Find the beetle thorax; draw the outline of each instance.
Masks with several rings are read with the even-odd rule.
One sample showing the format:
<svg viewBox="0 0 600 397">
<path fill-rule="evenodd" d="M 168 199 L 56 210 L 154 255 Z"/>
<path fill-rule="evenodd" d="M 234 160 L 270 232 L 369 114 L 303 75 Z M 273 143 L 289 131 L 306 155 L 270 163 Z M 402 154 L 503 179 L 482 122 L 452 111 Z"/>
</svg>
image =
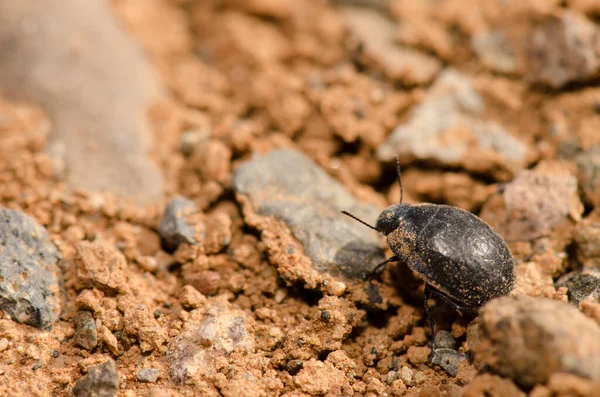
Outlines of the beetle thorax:
<svg viewBox="0 0 600 397">
<path fill-rule="evenodd" d="M 394 204 L 385 209 L 380 215 L 377 220 L 375 228 L 380 232 L 386 236 L 398 228 L 401 220 L 407 212 L 410 206 L 409 204 Z"/>
</svg>

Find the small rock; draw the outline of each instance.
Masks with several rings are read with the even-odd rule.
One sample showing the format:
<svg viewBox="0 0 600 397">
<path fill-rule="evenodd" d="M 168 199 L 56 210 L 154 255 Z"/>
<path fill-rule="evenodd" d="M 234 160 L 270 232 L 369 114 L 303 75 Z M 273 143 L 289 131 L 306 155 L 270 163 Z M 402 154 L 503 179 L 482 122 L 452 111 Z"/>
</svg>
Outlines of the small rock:
<svg viewBox="0 0 600 397">
<path fill-rule="evenodd" d="M 113 355 L 119 356 L 118 341 L 115 335 L 111 333 L 111 331 L 104 325 L 102 325 L 99 330 L 98 334 L 100 341 L 102 341 Z"/>
<path fill-rule="evenodd" d="M 222 212 L 217 212 L 207 216 L 205 222 L 206 231 L 204 240 L 205 252 L 207 255 L 220 253 L 226 246 L 228 246 L 231 240 L 231 231 L 232 221 L 230 216 Z"/>
<path fill-rule="evenodd" d="M 56 275 L 58 271 L 57 263 L 60 258 L 59 252 L 49 239 L 45 229 L 24 213 L 9 209 L 0 209 L 0 309 L 8 313 L 13 320 L 33 326 L 40 329 L 50 329 L 53 322 L 57 320 L 60 309 L 56 295 L 60 289 Z"/>
<path fill-rule="evenodd" d="M 9 342 L 7 338 L 1 338 L 0 341 L 0 352 L 2 352 L 8 349 L 9 346 Z"/>
<path fill-rule="evenodd" d="M 141 304 L 129 304 L 125 307 L 124 314 L 124 332 L 136 336 L 139 342 L 141 352 L 148 352 L 158 350 L 167 339 L 167 333 L 150 313 L 145 305 Z"/>
<path fill-rule="evenodd" d="M 438 348 L 433 352 L 432 359 L 432 363 L 438 365 L 446 371 L 449 375 L 453 376 L 453 377 L 457 375 L 460 363 L 466 359 L 466 355 L 462 353 L 452 349 L 448 348 Z"/>
<path fill-rule="evenodd" d="M 89 370 L 87 374 L 78 380 L 73 389 L 73 394 L 77 397 L 111 397 L 116 396 L 119 388 L 119 381 L 115 363 L 112 358 L 103 364 L 94 367 Z"/>
<path fill-rule="evenodd" d="M 529 81 L 548 85 L 553 88 L 559 88 L 570 82 L 579 81 L 584 81 L 594 78 L 600 70 L 600 53 L 598 49 L 600 45 L 600 32 L 593 23 L 580 13 L 570 10 L 564 10 L 558 14 L 547 15 L 531 33 L 528 39 L 529 43 L 527 57 L 527 77 Z"/>
<path fill-rule="evenodd" d="M 255 158 L 236 169 L 233 178 L 234 188 L 243 206 L 246 221 L 261 230 L 263 240 L 282 277 L 289 282 L 304 280 L 308 287 L 314 288 L 330 275 L 351 280 L 361 280 L 384 259 L 381 241 L 377 235 L 364 226 L 340 213 L 344 209 L 367 221 L 374 222 L 381 211 L 373 207 L 363 204 L 349 193 L 337 182 L 299 151 L 281 149 Z M 289 249 L 298 245 L 295 239 L 300 241 L 304 249 Z M 285 222 L 286 229 L 272 219 Z"/>
<path fill-rule="evenodd" d="M 186 330 L 169 343 L 165 357 L 169 366 L 169 379 L 179 384 L 189 378 L 194 379 L 201 379 L 217 372 L 217 360 L 226 359 L 232 352 L 253 350 L 254 339 L 247 329 L 248 320 L 244 312 L 233 307 L 230 303 L 212 299 L 206 306 L 206 313 L 199 319 L 191 318 L 186 324 Z"/>
<path fill-rule="evenodd" d="M 575 249 L 577 257 L 584 267 L 591 267 L 600 268 L 600 221 L 595 213 L 582 221 L 574 231 L 573 235 L 575 244 Z"/>
<path fill-rule="evenodd" d="M 139 369 L 136 373 L 136 378 L 137 378 L 139 382 L 146 383 L 154 383 L 156 382 L 158 378 L 160 373 L 158 369 L 149 368 L 145 368 L 143 369 Z"/>
<path fill-rule="evenodd" d="M 600 302 L 600 270 L 593 268 L 582 268 L 567 274 L 561 277 L 556 283 L 556 288 L 566 287 L 570 302 L 577 306 L 584 300 L 590 300 Z"/>
<path fill-rule="evenodd" d="M 221 277 L 219 273 L 212 271 L 206 270 L 194 274 L 188 275 L 184 278 L 184 282 L 186 285 L 190 285 L 202 294 L 205 295 L 211 295 L 217 292 L 218 289 L 221 282 Z"/>
<path fill-rule="evenodd" d="M 342 14 L 350 30 L 360 44 L 365 63 L 373 65 L 375 69 L 379 69 L 389 78 L 407 85 L 426 84 L 432 81 L 441 69 L 442 65 L 440 61 L 434 57 L 410 47 L 399 46 L 396 42 L 396 27 L 394 23 L 380 12 L 359 7 L 342 7 Z"/>
<path fill-rule="evenodd" d="M 414 381 L 413 379 L 414 375 L 414 371 L 408 367 L 403 365 L 398 373 L 398 375 L 399 379 L 407 386 L 412 386 L 414 385 Z"/>
<path fill-rule="evenodd" d="M 179 245 L 183 243 L 193 244 L 197 243 L 194 238 L 195 228 L 186 222 L 185 217 L 186 212 L 191 212 L 196 210 L 196 204 L 192 201 L 182 197 L 177 197 L 170 201 L 167 205 L 162 219 L 159 226 L 159 233 L 161 237 L 163 245 L 166 251 L 171 252 L 175 251 Z"/>
<path fill-rule="evenodd" d="M 105 243 L 82 241 L 76 245 L 76 255 L 77 275 L 83 286 L 90 286 L 95 287 L 107 293 L 113 294 L 127 290 L 127 280 L 125 276 L 127 268 L 127 263 L 123 254 L 112 246 Z"/>
<path fill-rule="evenodd" d="M 456 349 L 457 345 L 456 341 L 450 332 L 446 330 L 439 330 L 435 335 L 435 344 L 436 348 Z"/>
<path fill-rule="evenodd" d="M 195 309 L 202 306 L 206 303 L 206 297 L 195 288 L 191 285 L 185 285 L 182 289 L 180 296 L 180 300 L 183 307 L 187 309 Z"/>
<path fill-rule="evenodd" d="M 546 383 L 552 374 L 559 372 L 570 373 L 594 380 L 600 380 L 600 327 L 571 305 L 553 299 L 522 297 L 500 297 L 489 302 L 481 309 L 479 319 L 470 326 L 467 336 L 467 342 L 473 353 L 476 367 L 487 366 L 499 375 L 510 378 L 523 387 L 532 387 L 539 383 Z"/>
<path fill-rule="evenodd" d="M 452 69 L 446 69 L 440 75 L 420 105 L 416 107 L 407 123 L 396 128 L 388 140 L 378 147 L 377 156 L 381 161 L 392 161 L 397 154 L 404 163 L 412 160 L 425 161 L 432 161 L 447 167 L 460 167 L 473 172 L 482 173 L 491 173 L 499 179 L 508 179 L 511 175 L 525 166 L 528 152 L 527 146 L 512 135 L 497 123 L 483 118 L 484 104 L 482 99 L 475 90 L 472 83 L 468 77 Z"/>
<path fill-rule="evenodd" d="M 578 169 L 578 178 L 583 194 L 584 200 L 596 208 L 600 208 L 600 147 L 595 147 L 587 151 L 578 155 L 575 159 Z"/>
<path fill-rule="evenodd" d="M 75 316 L 73 321 L 75 326 L 74 344 L 87 350 L 91 350 L 97 346 L 98 342 L 98 337 L 96 323 L 91 313 L 87 311 L 79 311 Z"/>
<path fill-rule="evenodd" d="M 481 218 L 488 222 L 500 235 L 507 239 L 522 239 L 533 238 L 547 234 L 556 226 L 563 222 L 571 220 L 580 221 L 584 208 L 578 194 L 577 179 L 563 163 L 542 162 L 535 169 L 521 172 L 513 181 L 506 185 L 501 196 L 492 197 L 484 206 L 480 214 Z"/>
</svg>

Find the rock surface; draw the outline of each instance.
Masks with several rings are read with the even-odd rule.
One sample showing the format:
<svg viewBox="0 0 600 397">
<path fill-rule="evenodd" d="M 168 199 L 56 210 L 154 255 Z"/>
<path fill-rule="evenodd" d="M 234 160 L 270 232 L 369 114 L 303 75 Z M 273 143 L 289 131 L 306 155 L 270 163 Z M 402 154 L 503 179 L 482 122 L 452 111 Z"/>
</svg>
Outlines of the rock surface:
<svg viewBox="0 0 600 397">
<path fill-rule="evenodd" d="M 92 350 L 98 343 L 98 335 L 95 321 L 91 313 L 87 311 L 79 311 L 76 315 L 73 321 L 75 327 L 74 344 L 87 350 Z"/>
<path fill-rule="evenodd" d="M 295 244 L 292 238 L 284 240 L 285 235 L 277 230 L 277 226 L 264 219 L 256 219 L 255 224 L 262 232 L 263 240 L 272 240 L 272 253 L 281 258 L 288 257 L 287 261 L 278 260 L 280 275 L 289 282 L 300 279 L 311 285 L 321 281 L 326 274 L 351 280 L 360 280 L 383 260 L 381 241 L 366 227 L 340 213 L 342 209 L 373 223 L 381 211 L 373 207 L 360 203 L 337 182 L 299 151 L 279 149 L 265 155 L 258 156 L 242 165 L 234 172 L 233 184 L 238 197 L 247 198 L 244 209 L 247 214 L 254 213 L 264 217 L 272 217 L 279 221 L 283 221 L 293 236 L 301 245 Z"/>
<path fill-rule="evenodd" d="M 600 269 L 590 268 L 582 268 L 567 274 L 561 277 L 556 283 L 556 288 L 566 287 L 570 302 L 577 306 L 584 300 L 589 300 L 597 302 L 600 302 Z"/>
<path fill-rule="evenodd" d="M 470 326 L 467 337 L 467 342 L 474 356 L 475 364 L 480 367 L 487 366 L 499 375 L 510 378 L 523 387 L 531 387 L 539 383 L 545 383 L 552 374 L 560 372 L 570 373 L 594 380 L 600 380 L 600 326 L 570 305 L 562 302 L 541 298 L 519 297 L 502 297 L 489 302 L 481 310 L 480 320 Z"/>
<path fill-rule="evenodd" d="M 15 321 L 31 325 L 41 329 L 49 329 L 58 318 L 59 304 L 57 295 L 59 288 L 56 275 L 58 271 L 57 263 L 60 258 L 59 252 L 49 239 L 45 229 L 24 213 L 9 209 L 0 209 L 0 309 L 7 312 Z"/>
<path fill-rule="evenodd" d="M 100 365 L 91 368 L 87 374 L 78 380 L 73 389 L 73 394 L 77 397 L 112 397 L 116 396 L 119 388 L 119 381 L 115 363 L 111 358 L 110 360 Z"/>
<path fill-rule="evenodd" d="M 150 129 L 146 117 L 147 106 L 160 95 L 160 84 L 142 52 L 118 24 L 111 12 L 109 4 L 100 0 L 87 1 L 84 7 L 78 0 L 65 0 L 58 3 L 50 0 L 24 0 L 17 3 L 10 0 L 1 0 L 0 5 L 0 41 L 3 51 L 9 51 L 11 55 L 0 58 L 0 89 L 12 98 L 36 102 L 49 114 L 53 124 L 53 141 L 50 152 L 66 165 L 67 180 L 73 188 L 91 191 L 108 191 L 147 202 L 156 198 L 162 190 L 162 176 L 148 155 L 151 139 Z"/>
<path fill-rule="evenodd" d="M 414 160 L 434 162 L 444 166 L 459 167 L 478 173 L 491 173 L 500 178 L 504 179 L 525 166 L 528 152 L 527 146 L 497 123 L 483 118 L 484 106 L 483 100 L 475 90 L 468 77 L 452 69 L 446 69 L 439 76 L 421 104 L 415 108 L 408 122 L 396 128 L 388 140 L 378 147 L 377 154 L 381 161 L 392 161 L 397 154 L 402 162 L 409 162 Z"/>
<path fill-rule="evenodd" d="M 159 232 L 165 249 L 170 252 L 176 250 L 179 245 L 183 243 L 194 244 L 195 242 L 194 235 L 195 231 L 194 227 L 187 222 L 185 218 L 186 212 L 191 212 L 196 210 L 196 206 L 194 202 L 182 197 L 178 197 L 171 200 L 167 205 L 162 219 L 159 226 Z"/>
</svg>

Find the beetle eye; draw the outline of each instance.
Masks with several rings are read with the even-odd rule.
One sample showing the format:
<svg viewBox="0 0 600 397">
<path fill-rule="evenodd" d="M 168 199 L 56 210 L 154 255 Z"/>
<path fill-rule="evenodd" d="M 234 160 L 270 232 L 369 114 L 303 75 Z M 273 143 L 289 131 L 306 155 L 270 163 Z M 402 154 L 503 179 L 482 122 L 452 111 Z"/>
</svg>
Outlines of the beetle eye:
<svg viewBox="0 0 600 397">
<path fill-rule="evenodd" d="M 376 225 L 376 229 L 380 232 L 386 236 L 398 228 L 400 219 L 397 209 L 398 205 L 388 207 L 388 208 L 381 213 L 377 221 Z"/>
</svg>

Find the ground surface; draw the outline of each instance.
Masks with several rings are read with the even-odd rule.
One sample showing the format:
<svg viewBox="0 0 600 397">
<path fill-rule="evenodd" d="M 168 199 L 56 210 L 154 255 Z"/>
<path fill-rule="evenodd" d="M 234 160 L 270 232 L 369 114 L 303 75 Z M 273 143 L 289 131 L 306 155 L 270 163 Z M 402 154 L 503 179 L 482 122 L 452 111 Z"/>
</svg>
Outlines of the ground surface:
<svg viewBox="0 0 600 397">
<path fill-rule="evenodd" d="M 593 396 L 600 381 L 600 308 L 598 301 L 600 254 L 600 43 L 600 7 L 596 1 L 477 2 L 458 0 L 409 2 L 253 0 L 115 0 L 110 11 L 148 58 L 163 88 L 163 95 L 150 106 L 151 156 L 163 175 L 161 199 L 131 201 L 108 194 L 76 190 L 48 143 L 53 137 L 53 114 L 33 98 L 26 103 L 5 96 L 0 103 L 0 175 L 1 233 L 0 395 L 194 396 Z M 457 315 L 450 305 L 433 299 L 437 345 L 446 349 L 437 366 L 428 363 L 431 336 L 422 307 L 423 283 L 402 264 L 392 265 L 370 283 L 361 279 L 389 250 L 369 230 L 337 214 L 345 208 L 373 223 L 382 208 L 399 200 L 392 157 L 398 152 L 403 167 L 404 201 L 444 203 L 470 210 L 492 225 L 509 243 L 517 264 L 517 283 L 511 297 L 486 304 L 478 318 Z M 84 174 L 85 157 L 69 164 L 92 182 L 102 163 L 95 160 Z M 137 193 L 158 196 L 147 173 L 135 184 Z M 121 112 L 97 117 L 128 117 Z M 465 238 L 477 239 L 477 233 L 465 232 Z M 128 90 L 127 78 L 117 84 Z"/>
</svg>

